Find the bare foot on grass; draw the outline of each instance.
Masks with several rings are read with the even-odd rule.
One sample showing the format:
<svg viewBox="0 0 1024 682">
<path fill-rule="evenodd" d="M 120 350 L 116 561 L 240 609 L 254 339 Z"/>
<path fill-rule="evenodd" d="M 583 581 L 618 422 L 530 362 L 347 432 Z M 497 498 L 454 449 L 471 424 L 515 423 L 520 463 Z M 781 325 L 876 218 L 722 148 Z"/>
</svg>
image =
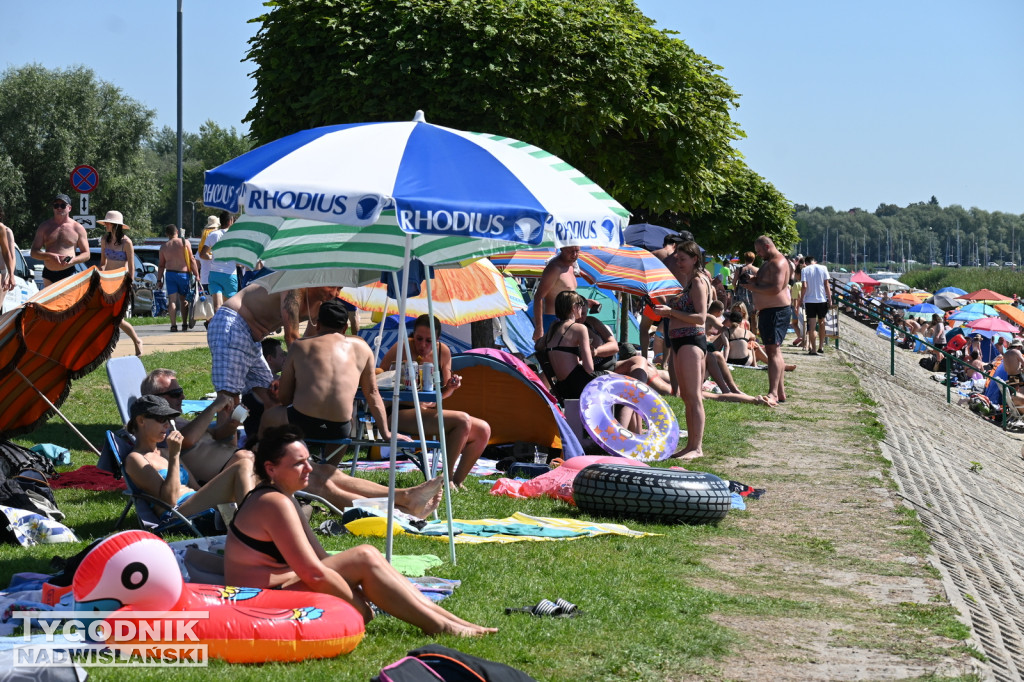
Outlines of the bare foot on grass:
<svg viewBox="0 0 1024 682">
<path fill-rule="evenodd" d="M 418 518 L 424 518 L 434 512 L 438 507 L 442 499 L 443 491 L 443 479 L 438 476 L 417 486 L 403 490 L 404 498 L 400 503 L 395 503 L 402 511 Z"/>
</svg>

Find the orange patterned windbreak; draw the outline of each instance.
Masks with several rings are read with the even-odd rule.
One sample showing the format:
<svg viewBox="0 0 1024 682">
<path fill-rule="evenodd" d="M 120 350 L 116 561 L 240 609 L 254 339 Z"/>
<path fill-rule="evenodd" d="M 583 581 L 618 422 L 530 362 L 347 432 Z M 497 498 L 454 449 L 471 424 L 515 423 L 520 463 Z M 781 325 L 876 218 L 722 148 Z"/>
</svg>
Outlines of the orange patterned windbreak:
<svg viewBox="0 0 1024 682">
<path fill-rule="evenodd" d="M 125 268 L 103 272 L 92 267 L 43 289 L 24 304 L 0 318 L 0 439 L 29 432 L 54 412 L 40 394 L 58 407 L 66 400 L 72 380 L 89 373 L 109 356 L 118 338 L 118 326 L 124 314 L 130 292 L 128 272 Z"/>
</svg>

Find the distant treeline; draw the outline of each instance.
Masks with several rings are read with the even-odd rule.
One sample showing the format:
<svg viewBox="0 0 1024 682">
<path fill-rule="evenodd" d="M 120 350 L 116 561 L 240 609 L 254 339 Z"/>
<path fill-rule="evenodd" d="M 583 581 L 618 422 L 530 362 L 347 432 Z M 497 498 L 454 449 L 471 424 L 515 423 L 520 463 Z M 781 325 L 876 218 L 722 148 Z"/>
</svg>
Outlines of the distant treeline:
<svg viewBox="0 0 1024 682">
<path fill-rule="evenodd" d="M 942 208 L 937 198 L 933 195 L 928 202 L 913 203 L 905 207 L 882 203 L 872 212 L 857 208 L 836 211 L 832 206 L 811 208 L 804 204 L 794 205 L 797 230 L 800 236 L 799 253 L 813 254 L 820 260 L 844 265 L 857 266 L 866 262 L 877 263 L 914 261 L 925 264 L 935 262 L 945 265 L 951 262 L 967 265 L 1010 262 L 1020 263 L 1021 241 L 1024 237 L 1024 215 L 985 211 L 974 207 L 967 209 L 955 204 Z"/>
</svg>

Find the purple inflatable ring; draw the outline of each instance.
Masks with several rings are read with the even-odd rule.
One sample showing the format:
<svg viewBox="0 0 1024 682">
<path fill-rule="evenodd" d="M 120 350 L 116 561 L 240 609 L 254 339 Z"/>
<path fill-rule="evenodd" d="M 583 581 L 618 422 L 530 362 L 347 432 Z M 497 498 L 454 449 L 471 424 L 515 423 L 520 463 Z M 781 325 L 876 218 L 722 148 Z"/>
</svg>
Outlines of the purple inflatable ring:
<svg viewBox="0 0 1024 682">
<path fill-rule="evenodd" d="M 677 420 L 666 402 L 649 386 L 630 377 L 612 374 L 595 378 L 586 385 L 580 397 L 580 416 L 585 430 L 600 447 L 610 453 L 645 462 L 665 460 L 677 450 L 680 433 Z M 647 434 L 635 434 L 621 426 L 614 417 L 614 408 L 617 404 L 630 407 L 642 415 L 648 426 Z"/>
</svg>

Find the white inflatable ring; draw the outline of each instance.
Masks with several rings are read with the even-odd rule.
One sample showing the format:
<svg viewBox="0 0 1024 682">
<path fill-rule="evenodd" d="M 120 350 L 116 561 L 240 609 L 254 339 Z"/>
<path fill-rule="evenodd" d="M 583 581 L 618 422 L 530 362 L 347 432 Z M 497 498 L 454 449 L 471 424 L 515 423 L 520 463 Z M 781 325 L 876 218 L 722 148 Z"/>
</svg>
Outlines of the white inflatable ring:
<svg viewBox="0 0 1024 682">
<path fill-rule="evenodd" d="M 581 420 L 586 431 L 600 447 L 610 453 L 646 462 L 666 459 L 677 450 L 680 434 L 678 423 L 667 403 L 649 386 L 630 377 L 612 374 L 595 378 L 586 385 L 580 397 L 580 410 Z M 635 434 L 621 426 L 615 418 L 614 409 L 616 405 L 628 406 L 640 413 L 648 424 L 647 434 Z"/>
</svg>

